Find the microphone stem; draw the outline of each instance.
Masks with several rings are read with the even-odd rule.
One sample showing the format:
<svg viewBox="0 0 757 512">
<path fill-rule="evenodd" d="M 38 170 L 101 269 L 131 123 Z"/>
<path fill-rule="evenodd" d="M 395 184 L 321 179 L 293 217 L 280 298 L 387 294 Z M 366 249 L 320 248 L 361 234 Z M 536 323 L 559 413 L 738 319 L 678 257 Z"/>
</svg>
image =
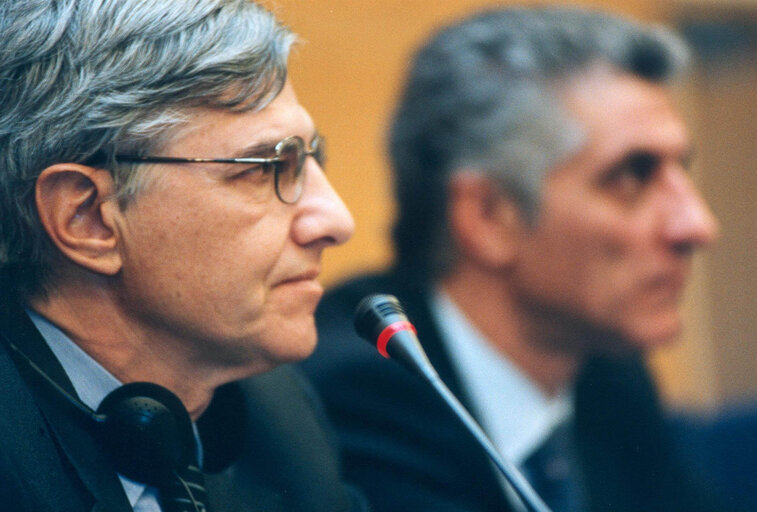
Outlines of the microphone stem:
<svg viewBox="0 0 757 512">
<path fill-rule="evenodd" d="M 422 371 L 423 375 L 453 410 L 458 418 L 469 430 L 484 449 L 491 460 L 495 464 L 526 507 L 531 512 L 552 512 L 515 466 L 503 459 L 479 425 L 434 371 Z"/>
<path fill-rule="evenodd" d="M 427 381 L 432 386 L 483 448 L 488 456 L 503 475 L 528 512 L 552 512 L 542 500 L 515 466 L 503 459 L 489 439 L 475 420 L 442 381 L 428 359 L 398 300 L 394 296 L 381 294 L 367 296 L 358 304 L 355 314 L 355 328 L 360 336 L 375 344 L 384 357 L 389 357 Z"/>
</svg>

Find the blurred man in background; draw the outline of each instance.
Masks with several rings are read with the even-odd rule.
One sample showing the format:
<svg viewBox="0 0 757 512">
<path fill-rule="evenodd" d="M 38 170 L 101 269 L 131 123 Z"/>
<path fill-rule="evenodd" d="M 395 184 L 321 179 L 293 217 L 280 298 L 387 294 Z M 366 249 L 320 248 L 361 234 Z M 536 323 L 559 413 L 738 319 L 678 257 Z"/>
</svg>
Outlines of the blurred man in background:
<svg viewBox="0 0 757 512">
<path fill-rule="evenodd" d="M 292 370 L 277 366 L 309 356 L 316 343 L 313 312 L 322 292 L 318 279 L 322 250 L 348 240 L 354 227 L 350 215 L 324 175 L 322 138 L 287 78 L 287 54 L 296 37 L 258 4 L 244 0 L 159 1 L 5 0 L 0 5 L 0 303 L 0 510 L 11 512 L 117 512 L 348 511 L 362 505 L 344 485 L 311 394 Z"/>
<path fill-rule="evenodd" d="M 686 172 L 693 148 L 686 128 L 674 105 L 668 83 L 684 69 L 688 52 L 681 40 L 662 28 L 642 25 L 599 12 L 562 8 L 492 10 L 478 14 L 437 32 L 417 53 L 392 124 L 390 143 L 399 212 L 394 231 L 396 266 L 387 274 L 358 277 L 329 293 L 317 311 L 320 346 L 304 366 L 316 382 L 337 426 L 349 476 L 361 484 L 378 511 L 508 511 L 507 490 L 482 451 L 426 384 L 396 365 L 385 361 L 352 332 L 352 314 L 361 297 L 377 292 L 395 294 L 403 304 L 430 359 L 446 383 L 467 405 L 504 456 L 516 463 L 553 511 L 677 511 L 720 510 L 680 463 L 664 425 L 659 399 L 642 357 L 651 349 L 674 340 L 681 330 L 680 304 L 694 252 L 715 240 L 719 226 Z"/>
</svg>

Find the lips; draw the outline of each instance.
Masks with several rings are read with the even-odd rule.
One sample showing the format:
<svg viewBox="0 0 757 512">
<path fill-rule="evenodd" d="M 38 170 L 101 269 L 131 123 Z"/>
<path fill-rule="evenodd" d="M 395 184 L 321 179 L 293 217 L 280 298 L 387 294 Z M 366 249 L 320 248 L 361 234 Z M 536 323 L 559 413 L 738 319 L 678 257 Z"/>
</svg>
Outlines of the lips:
<svg viewBox="0 0 757 512">
<path fill-rule="evenodd" d="M 320 268 L 314 268 L 297 274 L 283 280 L 278 283 L 282 285 L 285 284 L 290 284 L 302 282 L 309 282 L 318 283 L 318 278 L 320 274 Z"/>
<path fill-rule="evenodd" d="M 658 299 L 663 299 L 665 303 L 669 301 L 678 302 L 682 297 L 688 281 L 688 272 L 684 270 L 679 271 L 672 271 L 660 274 L 650 280 L 648 288 Z"/>
</svg>

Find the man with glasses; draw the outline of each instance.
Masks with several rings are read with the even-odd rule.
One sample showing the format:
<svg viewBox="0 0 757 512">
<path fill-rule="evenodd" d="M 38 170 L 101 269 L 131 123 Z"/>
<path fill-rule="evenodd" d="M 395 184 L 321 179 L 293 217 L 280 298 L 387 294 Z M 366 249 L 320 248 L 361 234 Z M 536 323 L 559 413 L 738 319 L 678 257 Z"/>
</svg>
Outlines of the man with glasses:
<svg viewBox="0 0 757 512">
<path fill-rule="evenodd" d="M 11 512 L 66 511 L 348 511 L 363 505 L 343 482 L 311 394 L 297 374 L 279 365 L 308 357 L 316 343 L 313 313 L 322 293 L 318 280 L 323 249 L 345 242 L 353 231 L 353 220 L 323 172 L 323 140 L 287 78 L 287 55 L 295 37 L 261 6 L 245 0 L 200 0 L 189 2 L 9 0 L 0 5 L 0 246 L 0 437 L 0 509 Z"/>
<path fill-rule="evenodd" d="M 686 46 L 670 32 L 598 12 L 567 8 L 509 9 L 484 11 L 438 31 L 417 53 L 393 120 L 389 141 L 399 210 L 394 232 L 396 263 L 391 273 L 360 277 L 327 294 L 317 312 L 320 340 L 314 356 L 303 363 L 322 393 L 338 429 L 349 477 L 358 481 L 378 512 L 429 510 L 437 512 L 511 510 L 506 487 L 483 451 L 427 385 L 359 340 L 350 325 L 356 304 L 369 293 L 390 293 L 399 297 L 439 375 L 477 417 L 499 451 L 517 466 L 553 511 L 655 512 L 719 510 L 681 465 L 664 425 L 653 383 L 642 361 L 644 353 L 675 338 L 681 329 L 679 304 L 694 252 L 716 238 L 717 224 L 686 171 L 693 145 L 672 100 L 669 82 L 685 65 Z"/>
</svg>

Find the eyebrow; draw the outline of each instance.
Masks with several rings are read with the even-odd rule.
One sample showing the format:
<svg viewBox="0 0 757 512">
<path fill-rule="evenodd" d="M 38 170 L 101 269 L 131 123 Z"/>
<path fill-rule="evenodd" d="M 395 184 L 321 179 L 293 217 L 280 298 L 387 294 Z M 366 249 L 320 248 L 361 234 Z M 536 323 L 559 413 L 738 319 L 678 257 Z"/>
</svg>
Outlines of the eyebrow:
<svg viewBox="0 0 757 512">
<path fill-rule="evenodd" d="M 265 142 L 260 142 L 241 149 L 235 153 L 229 158 L 251 158 L 260 157 L 267 153 L 273 153 L 277 144 L 286 137 L 278 140 Z M 315 130 L 310 140 L 304 139 L 306 144 L 306 148 L 311 147 L 313 141 L 322 135 L 318 130 Z"/>
<path fill-rule="evenodd" d="M 274 153 L 276 144 L 279 142 L 278 140 L 273 142 L 267 142 L 257 143 L 246 147 L 234 153 L 230 158 L 249 158 L 260 157 L 266 153 Z"/>
<path fill-rule="evenodd" d="M 639 161 L 645 159 L 654 160 L 659 163 L 663 159 L 657 151 L 646 149 L 632 149 L 619 157 L 616 161 L 605 167 L 607 169 L 612 169 L 634 161 Z M 686 168 L 690 167 L 691 163 L 695 156 L 695 148 L 692 146 L 688 146 L 678 155 L 674 157 L 680 164 Z"/>
</svg>

